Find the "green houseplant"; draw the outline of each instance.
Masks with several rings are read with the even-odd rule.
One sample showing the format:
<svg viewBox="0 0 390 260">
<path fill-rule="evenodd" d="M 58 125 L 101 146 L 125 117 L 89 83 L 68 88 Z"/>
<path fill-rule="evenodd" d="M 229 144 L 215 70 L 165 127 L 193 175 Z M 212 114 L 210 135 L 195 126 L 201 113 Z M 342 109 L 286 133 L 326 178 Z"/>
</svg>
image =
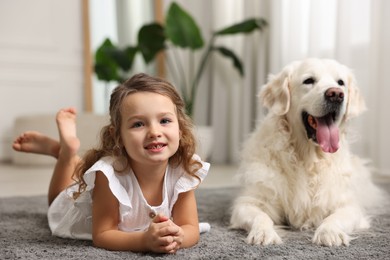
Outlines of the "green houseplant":
<svg viewBox="0 0 390 260">
<path fill-rule="evenodd" d="M 95 54 L 95 63 L 94 68 L 97 78 L 106 82 L 113 81 L 121 82 L 128 77 L 133 65 L 135 56 L 140 53 L 147 64 L 153 61 L 159 52 L 171 48 L 180 48 L 187 49 L 192 53 L 203 48 L 203 53 L 200 61 L 197 66 L 190 66 L 196 70 L 188 75 L 195 75 L 190 79 L 183 79 L 184 75 L 176 75 L 175 82 L 181 82 L 177 85 L 186 105 L 186 111 L 192 118 L 194 111 L 194 105 L 199 83 L 212 53 L 216 52 L 231 60 L 235 69 L 239 72 L 241 76 L 244 75 L 244 67 L 239 57 L 231 50 L 223 46 L 216 45 L 216 39 L 221 36 L 248 33 L 263 29 L 267 24 L 265 20 L 261 18 L 253 18 L 227 27 L 212 33 L 209 42 L 205 44 L 200 29 L 191 15 L 178 5 L 174 1 L 170 6 L 165 17 L 165 24 L 153 23 L 142 26 L 138 33 L 138 43 L 134 46 L 128 46 L 120 48 L 107 39 L 100 45 Z M 177 59 L 173 59 L 172 63 L 168 63 L 168 70 L 173 71 L 173 66 L 181 67 L 181 61 Z"/>
</svg>

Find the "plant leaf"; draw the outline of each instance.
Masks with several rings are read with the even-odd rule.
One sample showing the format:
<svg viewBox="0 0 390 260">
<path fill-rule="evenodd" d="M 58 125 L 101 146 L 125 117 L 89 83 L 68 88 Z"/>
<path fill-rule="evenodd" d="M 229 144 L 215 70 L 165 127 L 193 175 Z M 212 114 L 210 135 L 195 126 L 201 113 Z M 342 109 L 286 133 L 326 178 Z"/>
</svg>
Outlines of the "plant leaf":
<svg viewBox="0 0 390 260">
<path fill-rule="evenodd" d="M 266 20 L 262 18 L 252 18 L 233 25 L 220 30 L 214 33 L 216 35 L 224 35 L 242 33 L 249 33 L 257 29 L 262 30 L 267 24 Z"/>
<path fill-rule="evenodd" d="M 132 67 L 134 60 L 136 54 L 139 49 L 136 47 L 129 46 L 125 48 L 123 52 L 124 52 L 128 60 L 129 66 L 125 69 L 123 66 L 122 69 L 124 69 L 126 71 L 130 70 Z"/>
<path fill-rule="evenodd" d="M 107 50 L 114 50 L 115 48 L 114 46 L 109 39 L 105 39 L 105 40 L 102 44 L 97 50 L 95 54 L 95 61 L 94 70 L 97 75 L 98 79 L 108 82 L 111 81 L 118 81 L 119 77 L 119 68 L 116 63 L 110 55 L 109 55 Z"/>
<path fill-rule="evenodd" d="M 232 50 L 228 49 L 225 47 L 220 46 L 218 47 L 214 47 L 213 49 L 220 52 L 222 55 L 226 57 L 231 59 L 233 63 L 233 66 L 237 69 L 241 76 L 244 76 L 244 69 L 241 61 L 238 57 Z"/>
<path fill-rule="evenodd" d="M 109 58 L 106 53 L 105 49 L 109 48 L 113 48 L 114 46 L 110 40 L 111 39 L 106 38 L 103 43 L 99 46 L 95 53 L 95 62 L 96 62 L 100 63 L 105 61 L 106 59 L 110 59 Z"/>
<path fill-rule="evenodd" d="M 204 43 L 200 30 L 195 21 L 187 12 L 180 7 L 177 3 L 173 2 L 170 6 L 166 17 L 165 26 L 165 34 L 168 39 L 174 44 L 183 48 L 189 48 L 193 50 L 203 47 Z"/>
<path fill-rule="evenodd" d="M 151 62 L 159 51 L 163 50 L 165 47 L 165 42 L 166 38 L 164 34 L 164 28 L 160 24 L 156 23 L 146 25 L 142 26 L 138 34 L 138 47 L 143 56 L 146 63 Z"/>
<path fill-rule="evenodd" d="M 108 65 L 106 63 L 105 65 L 96 63 L 94 66 L 94 70 L 99 80 L 105 81 L 107 82 L 114 81 L 118 81 L 120 78 L 118 72 L 118 67 L 114 64 L 112 63 Z"/>
<path fill-rule="evenodd" d="M 123 71 L 127 71 L 131 69 L 134 59 L 134 57 L 137 51 L 137 47 L 133 47 L 129 46 L 130 47 L 127 47 L 123 50 L 118 49 L 114 47 L 115 48 L 107 48 L 102 50 L 113 60 L 113 61 L 117 63 L 117 64 Z"/>
</svg>

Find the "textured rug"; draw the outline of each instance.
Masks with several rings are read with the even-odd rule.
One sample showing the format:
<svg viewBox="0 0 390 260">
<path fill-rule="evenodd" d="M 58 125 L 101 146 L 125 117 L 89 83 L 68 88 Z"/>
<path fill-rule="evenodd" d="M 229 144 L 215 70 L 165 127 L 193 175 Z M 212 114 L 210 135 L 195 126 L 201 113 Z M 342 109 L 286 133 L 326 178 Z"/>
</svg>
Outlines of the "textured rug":
<svg viewBox="0 0 390 260">
<path fill-rule="evenodd" d="M 295 231 L 286 231 L 282 245 L 261 247 L 246 244 L 244 240 L 246 236 L 245 232 L 238 230 L 228 230 L 229 217 L 229 210 L 233 198 L 238 193 L 238 188 L 226 188 L 222 189 L 197 189 L 197 198 L 200 221 L 208 221 L 211 225 L 210 232 L 201 234 L 200 242 L 195 246 L 189 249 L 181 249 L 175 255 L 145 254 L 126 252 L 114 252 L 96 248 L 92 245 L 91 241 L 82 241 L 58 238 L 51 235 L 47 224 L 46 209 L 46 196 L 4 198 L 0 199 L 0 259 L 140 259 L 252 259 L 390 259 L 390 209 L 388 208 L 376 218 L 374 219 L 370 230 L 356 234 L 356 239 L 351 242 L 350 246 L 334 247 L 328 247 L 318 246 L 311 243 L 312 231 L 299 232 Z M 390 190 L 390 183 L 383 188 Z"/>
</svg>

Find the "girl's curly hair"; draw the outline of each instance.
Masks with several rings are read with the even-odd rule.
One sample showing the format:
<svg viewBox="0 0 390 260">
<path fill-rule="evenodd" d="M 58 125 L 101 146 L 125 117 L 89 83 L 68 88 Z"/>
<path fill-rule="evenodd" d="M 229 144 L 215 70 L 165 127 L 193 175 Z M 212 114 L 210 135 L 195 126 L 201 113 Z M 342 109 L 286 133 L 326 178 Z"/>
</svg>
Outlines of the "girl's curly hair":
<svg viewBox="0 0 390 260">
<path fill-rule="evenodd" d="M 75 194 L 75 198 L 86 189 L 86 184 L 83 177 L 84 173 L 96 162 L 104 156 L 112 156 L 121 162 L 121 167 L 116 171 L 121 172 L 127 170 L 130 166 L 130 159 L 126 152 L 121 140 L 120 129 L 122 121 L 121 113 L 121 109 L 123 101 L 127 96 L 137 92 L 150 92 L 159 94 L 170 98 L 175 105 L 181 136 L 178 149 L 174 155 L 169 160 L 169 164 L 175 167 L 181 165 L 186 173 L 198 178 L 195 174 L 202 166 L 201 163 L 193 159 L 196 148 L 196 141 L 192 131 L 193 127 L 193 123 L 189 116 L 185 112 L 185 105 L 182 99 L 176 90 L 168 81 L 142 73 L 135 75 L 114 89 L 111 95 L 109 111 L 110 119 L 110 123 L 102 128 L 100 136 L 100 142 L 99 147 L 87 151 L 76 168 L 73 178 L 79 185 L 79 192 Z"/>
</svg>

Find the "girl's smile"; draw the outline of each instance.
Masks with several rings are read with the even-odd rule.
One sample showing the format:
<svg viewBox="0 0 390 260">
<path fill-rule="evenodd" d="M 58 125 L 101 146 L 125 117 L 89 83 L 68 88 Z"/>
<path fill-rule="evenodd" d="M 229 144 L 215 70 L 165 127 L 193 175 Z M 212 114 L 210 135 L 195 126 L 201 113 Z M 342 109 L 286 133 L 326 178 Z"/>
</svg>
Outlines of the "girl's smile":
<svg viewBox="0 0 390 260">
<path fill-rule="evenodd" d="M 166 146 L 166 144 L 164 143 L 152 143 L 150 144 L 146 146 L 145 145 L 145 149 L 151 152 L 156 152 L 154 153 L 161 152 Z"/>
</svg>

